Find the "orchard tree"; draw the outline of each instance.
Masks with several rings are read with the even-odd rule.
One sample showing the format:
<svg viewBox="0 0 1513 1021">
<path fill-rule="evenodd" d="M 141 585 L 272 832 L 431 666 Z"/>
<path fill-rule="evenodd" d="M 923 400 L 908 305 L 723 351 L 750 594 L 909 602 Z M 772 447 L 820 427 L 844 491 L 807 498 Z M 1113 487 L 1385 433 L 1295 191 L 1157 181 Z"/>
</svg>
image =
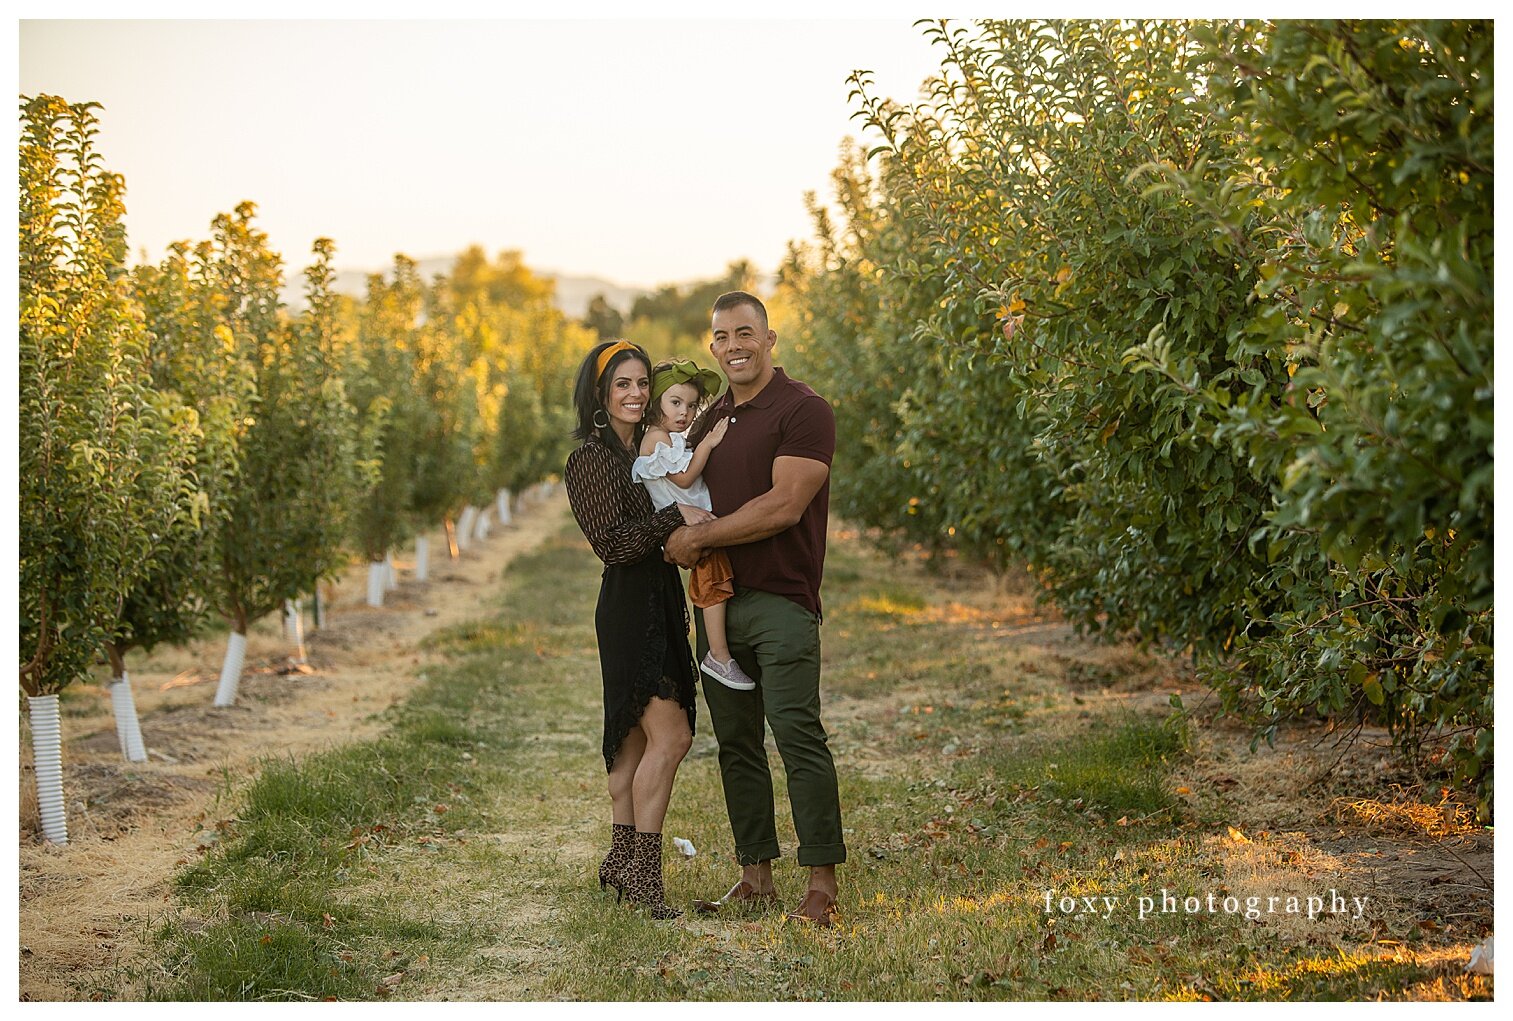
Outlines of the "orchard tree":
<svg viewBox="0 0 1513 1021">
<path fill-rule="evenodd" d="M 1265 29 L 1219 24 L 1203 37 L 1221 62 L 1213 93 L 1228 112 L 1238 155 L 1235 172 L 1216 189 L 1170 168 L 1162 176 L 1211 210 L 1216 230 L 1257 267 L 1255 316 L 1235 325 L 1233 347 L 1265 360 L 1269 381 L 1227 400 L 1210 388 L 1185 386 L 1186 367 L 1155 343 L 1153 365 L 1205 410 L 1215 438 L 1273 474 L 1275 507 L 1250 541 L 1268 555 L 1263 585 L 1287 591 L 1287 605 L 1237 635 L 1222 687 L 1232 704 L 1274 720 L 1311 707 L 1376 715 L 1395 731 L 1407 751 L 1443 739 L 1458 776 L 1479 783 L 1482 815 L 1490 814 L 1492 749 L 1493 218 L 1492 31 L 1490 22 L 1282 22 Z M 1258 216 L 1263 229 L 1242 229 Z"/>
<path fill-rule="evenodd" d="M 36 773 L 44 832 L 50 842 L 66 843 L 57 692 L 85 675 L 106 641 L 115 636 L 125 596 L 158 556 L 176 521 L 195 511 L 190 464 L 198 426 L 195 412 L 144 385 L 144 332 L 124 275 L 123 179 L 105 170 L 94 146 L 97 105 L 40 95 L 22 101 L 19 269 L 19 389 L 20 683 L 30 702 Z"/>
<path fill-rule="evenodd" d="M 596 294 L 591 298 L 582 321 L 583 325 L 594 332 L 602 340 L 622 337 L 625 319 L 621 312 L 611 305 L 603 294 Z"/>
<path fill-rule="evenodd" d="M 256 207 L 244 202 L 233 215 L 218 216 L 213 225 L 215 278 L 229 329 L 257 374 L 252 422 L 241 445 L 241 472 L 229 501 L 227 526 L 222 532 L 216 606 L 231 622 L 232 632 L 215 704 L 232 705 L 241 674 L 248 625 L 306 591 L 340 567 L 354 489 L 371 478 L 377 464 L 359 456 L 363 441 L 356 413 L 348 401 L 337 351 L 336 300 L 330 289 L 332 244 L 322 238 L 315 243 L 315 262 L 306 272 L 306 307 L 298 320 L 290 321 L 280 308 L 281 261 L 252 222 Z"/>
<path fill-rule="evenodd" d="M 854 483 L 836 482 L 837 500 L 869 525 L 981 554 L 997 544 L 1025 558 L 1070 619 L 1086 628 L 1188 652 L 1231 709 L 1254 713 L 1263 731 L 1296 714 L 1385 722 L 1410 754 L 1441 755 L 1491 803 L 1491 26 L 1486 22 L 1010 22 L 928 26 L 943 62 L 923 101 L 907 107 L 875 95 L 865 73 L 854 78 L 858 114 L 884 143 L 837 176 L 840 222 L 817 209 L 818 244 L 798 250 L 783 288 L 799 297 L 800 348 L 838 400 L 839 447 L 858 450 L 865 466 Z"/>
<path fill-rule="evenodd" d="M 181 515 L 167 535 L 161 553 L 125 595 L 118 632 L 104 646 L 112 673 L 112 695 L 124 754 L 135 762 L 146 759 L 124 656 L 134 647 L 150 651 L 159 644 L 183 644 L 200 632 L 212 611 L 208 594 L 215 589 L 216 556 L 239 468 L 239 447 L 255 392 L 255 376 L 223 320 L 213 280 L 212 247 L 207 241 L 191 251 L 185 243 L 175 243 L 161 264 L 139 266 L 132 275 L 132 289 L 145 317 L 148 377 L 155 392 L 197 410 L 200 427 L 194 454 L 195 503 L 192 514 Z"/>
<path fill-rule="evenodd" d="M 368 603 L 381 606 L 383 586 L 377 577 L 388 554 L 413 531 L 412 510 L 419 446 L 429 430 L 434 412 L 416 383 L 419 336 L 424 326 L 425 292 L 413 261 L 399 254 L 395 257 L 392 282 L 380 274 L 370 275 L 366 300 L 358 311 L 351 389 L 353 402 L 366 418 L 382 418 L 376 443 L 382 454 L 381 469 L 372 485 L 362 488 L 352 517 L 357 547 L 369 564 Z"/>
<path fill-rule="evenodd" d="M 468 372 L 468 360 L 455 327 L 455 300 L 442 279 L 425 289 L 423 323 L 415 335 L 415 386 L 426 410 L 423 429 L 416 439 L 416 458 L 409 512 L 420 528 L 440 521 L 447 532 L 450 556 L 457 556 L 456 515 L 461 511 L 474 469 L 473 452 L 481 428 L 476 389 Z"/>
</svg>

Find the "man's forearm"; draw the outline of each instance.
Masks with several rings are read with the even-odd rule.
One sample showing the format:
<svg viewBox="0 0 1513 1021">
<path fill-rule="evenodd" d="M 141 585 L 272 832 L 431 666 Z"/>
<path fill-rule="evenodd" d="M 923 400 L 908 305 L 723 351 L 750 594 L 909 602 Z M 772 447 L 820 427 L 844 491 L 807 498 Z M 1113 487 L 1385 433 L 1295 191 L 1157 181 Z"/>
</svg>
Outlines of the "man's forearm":
<svg viewBox="0 0 1513 1021">
<path fill-rule="evenodd" d="M 702 550 L 741 545 L 770 537 L 792 526 L 801 518 L 803 508 L 794 509 L 773 490 L 751 500 L 730 515 L 689 527 L 690 535 Z"/>
</svg>

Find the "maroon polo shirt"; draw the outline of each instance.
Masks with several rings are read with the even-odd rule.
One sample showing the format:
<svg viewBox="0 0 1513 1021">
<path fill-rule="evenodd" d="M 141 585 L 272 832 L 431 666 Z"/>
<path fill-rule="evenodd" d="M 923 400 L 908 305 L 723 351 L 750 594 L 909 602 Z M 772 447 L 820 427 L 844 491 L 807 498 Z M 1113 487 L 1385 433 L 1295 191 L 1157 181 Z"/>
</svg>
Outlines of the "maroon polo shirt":
<svg viewBox="0 0 1513 1021">
<path fill-rule="evenodd" d="M 807 385 L 789 378 L 781 368 L 775 368 L 775 376 L 755 397 L 737 406 L 730 391 L 717 400 L 705 418 L 705 427 L 689 440 L 694 447 L 718 417 L 732 419 L 722 443 L 711 452 L 702 476 L 710 488 L 714 514 L 725 517 L 772 488 L 772 464 L 778 456 L 797 456 L 831 464 L 835 445 L 834 413 L 828 402 Z M 726 548 L 737 586 L 778 594 L 795 601 L 817 615 L 823 615 L 819 591 L 822 579 L 828 513 L 829 483 L 828 476 L 796 524 L 766 539 Z"/>
</svg>

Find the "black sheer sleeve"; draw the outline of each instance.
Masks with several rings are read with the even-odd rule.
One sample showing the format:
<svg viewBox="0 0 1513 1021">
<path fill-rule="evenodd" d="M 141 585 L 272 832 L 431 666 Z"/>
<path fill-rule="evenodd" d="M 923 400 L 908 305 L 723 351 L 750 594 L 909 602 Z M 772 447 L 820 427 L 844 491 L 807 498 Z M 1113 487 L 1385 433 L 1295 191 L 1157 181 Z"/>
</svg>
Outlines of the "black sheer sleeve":
<svg viewBox="0 0 1513 1021">
<path fill-rule="evenodd" d="M 631 479 L 630 467 L 602 444 L 590 441 L 570 452 L 564 472 L 564 483 L 575 519 L 599 559 L 607 565 L 636 563 L 660 547 L 668 535 L 683 523 L 682 515 L 675 504 L 656 512 L 645 488 Z"/>
</svg>

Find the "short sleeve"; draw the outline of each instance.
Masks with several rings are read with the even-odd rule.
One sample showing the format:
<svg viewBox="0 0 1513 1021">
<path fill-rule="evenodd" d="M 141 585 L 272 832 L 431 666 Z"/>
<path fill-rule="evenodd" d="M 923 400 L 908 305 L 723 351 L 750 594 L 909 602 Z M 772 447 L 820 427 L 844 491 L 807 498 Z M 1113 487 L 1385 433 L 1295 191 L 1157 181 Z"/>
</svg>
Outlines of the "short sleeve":
<svg viewBox="0 0 1513 1021">
<path fill-rule="evenodd" d="M 632 477 L 636 482 L 660 478 L 685 471 L 691 462 L 693 455 L 692 451 L 686 448 L 683 435 L 675 433 L 671 435 L 672 444 L 657 443 L 652 453 L 636 458 L 632 468 Z"/>
<path fill-rule="evenodd" d="M 828 465 L 832 463 L 836 439 L 834 412 L 829 403 L 823 397 L 813 395 L 796 402 L 784 422 L 778 447 L 774 452 L 774 457 L 791 456 L 812 459 Z"/>
</svg>

